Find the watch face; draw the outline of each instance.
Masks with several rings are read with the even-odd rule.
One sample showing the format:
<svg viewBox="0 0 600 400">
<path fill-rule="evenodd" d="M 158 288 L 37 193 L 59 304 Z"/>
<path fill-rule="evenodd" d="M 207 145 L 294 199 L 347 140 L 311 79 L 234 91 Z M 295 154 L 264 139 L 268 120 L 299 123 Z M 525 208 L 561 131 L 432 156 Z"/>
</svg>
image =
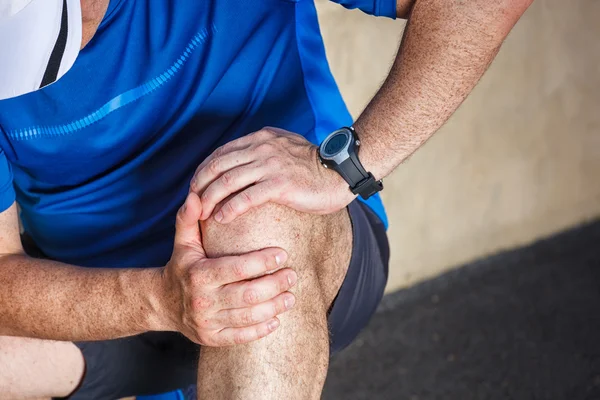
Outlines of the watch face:
<svg viewBox="0 0 600 400">
<path fill-rule="evenodd" d="M 325 147 L 324 150 L 325 155 L 332 156 L 338 153 L 345 148 L 349 140 L 349 135 L 345 132 L 341 132 L 330 138 Z"/>
</svg>

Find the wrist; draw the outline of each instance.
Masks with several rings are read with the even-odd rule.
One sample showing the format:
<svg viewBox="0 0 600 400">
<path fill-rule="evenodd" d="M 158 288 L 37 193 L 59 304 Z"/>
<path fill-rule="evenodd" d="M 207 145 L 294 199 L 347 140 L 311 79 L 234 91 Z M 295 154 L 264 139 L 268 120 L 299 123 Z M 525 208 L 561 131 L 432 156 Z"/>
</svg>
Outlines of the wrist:
<svg viewBox="0 0 600 400">
<path fill-rule="evenodd" d="M 154 331 L 168 331 L 170 327 L 165 306 L 167 296 L 163 276 L 163 272 L 164 268 L 146 268 L 144 269 L 124 270 L 120 278 L 121 291 L 131 300 L 129 302 L 135 311 L 137 323 L 141 332 Z"/>
<path fill-rule="evenodd" d="M 357 196 L 351 192 L 349 185 L 343 177 L 337 172 L 325 166 L 320 160 L 318 147 L 314 147 L 313 156 L 316 161 L 318 169 L 321 174 L 320 182 L 326 182 L 326 186 L 334 193 L 335 198 L 340 199 L 339 203 L 341 203 L 345 206 L 353 201 Z"/>
<path fill-rule="evenodd" d="M 389 150 L 390 145 L 381 140 L 381 136 L 385 136 L 385 132 L 378 132 L 378 135 L 374 135 L 368 123 L 364 123 L 361 116 L 353 125 L 356 133 L 361 143 L 357 150 L 357 155 L 366 171 L 371 172 L 376 180 L 381 180 L 394 170 L 394 166 L 388 166 L 390 157 Z"/>
<path fill-rule="evenodd" d="M 344 127 L 334 131 L 324 139 L 319 148 L 319 157 L 321 162 L 326 169 L 335 171 L 345 182 L 350 192 L 354 195 L 360 195 L 365 200 L 378 193 L 384 188 L 381 179 L 376 179 L 373 173 L 366 169 L 359 156 L 359 151 L 362 146 L 360 138 L 353 127 Z"/>
<path fill-rule="evenodd" d="M 172 296 L 168 296 L 170 292 L 167 278 L 165 275 L 166 267 L 156 268 L 152 270 L 153 274 L 149 277 L 151 290 L 148 291 L 147 297 L 147 301 L 150 307 L 151 312 L 149 313 L 148 320 L 149 326 L 151 331 L 176 331 L 175 325 L 170 311 L 172 307 L 168 306 L 172 300 Z"/>
</svg>

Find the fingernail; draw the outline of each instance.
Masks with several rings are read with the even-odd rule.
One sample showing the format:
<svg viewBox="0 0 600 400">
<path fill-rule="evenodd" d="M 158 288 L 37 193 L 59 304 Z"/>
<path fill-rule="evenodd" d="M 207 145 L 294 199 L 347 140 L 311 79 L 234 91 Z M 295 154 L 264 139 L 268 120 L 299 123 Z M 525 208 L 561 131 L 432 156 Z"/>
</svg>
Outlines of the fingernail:
<svg viewBox="0 0 600 400">
<path fill-rule="evenodd" d="M 214 218 L 217 222 L 221 222 L 223 218 L 223 214 L 220 210 L 215 216 Z"/>
<path fill-rule="evenodd" d="M 287 279 L 290 286 L 293 286 L 297 281 L 297 276 L 295 272 L 291 272 L 293 273 L 288 274 Z"/>
<path fill-rule="evenodd" d="M 268 326 L 269 330 L 273 331 L 274 330 L 279 326 L 279 321 L 276 319 L 272 319 L 268 324 Z"/>
<path fill-rule="evenodd" d="M 279 252 L 275 257 L 276 262 L 278 266 L 280 266 L 285 262 L 287 258 L 287 254 L 284 252 Z"/>
<path fill-rule="evenodd" d="M 294 306 L 295 302 L 295 297 L 293 296 L 288 296 L 284 301 L 285 308 L 289 310 L 290 309 Z"/>
</svg>

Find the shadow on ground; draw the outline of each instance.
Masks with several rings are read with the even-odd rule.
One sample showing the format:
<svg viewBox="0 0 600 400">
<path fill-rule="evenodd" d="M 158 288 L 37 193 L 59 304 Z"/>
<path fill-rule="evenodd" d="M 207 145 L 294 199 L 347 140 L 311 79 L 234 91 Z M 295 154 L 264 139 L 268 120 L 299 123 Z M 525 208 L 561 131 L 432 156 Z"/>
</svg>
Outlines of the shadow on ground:
<svg viewBox="0 0 600 400">
<path fill-rule="evenodd" d="M 600 399 L 600 220 L 542 241 L 528 247 L 499 254 L 463 267 L 417 286 L 387 295 L 369 326 L 355 343 L 332 360 L 323 399 L 406 399 L 410 400 L 529 399 L 559 400 Z"/>
</svg>

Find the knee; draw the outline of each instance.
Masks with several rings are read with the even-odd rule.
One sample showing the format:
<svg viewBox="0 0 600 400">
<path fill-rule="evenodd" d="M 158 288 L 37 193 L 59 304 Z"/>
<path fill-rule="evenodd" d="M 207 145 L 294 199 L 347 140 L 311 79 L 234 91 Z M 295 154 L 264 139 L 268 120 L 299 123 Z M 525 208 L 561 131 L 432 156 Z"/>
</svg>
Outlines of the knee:
<svg viewBox="0 0 600 400">
<path fill-rule="evenodd" d="M 325 216 L 302 213 L 274 203 L 268 203 L 250 211 L 228 224 L 220 224 L 212 218 L 202 222 L 202 239 L 204 247 L 209 257 L 217 257 L 240 254 L 269 247 L 279 247 L 285 250 L 289 256 L 286 266 L 295 270 L 299 278 L 297 286 L 293 291 L 298 295 L 322 298 L 327 308 L 334 299 L 346 273 L 350 260 L 352 245 L 351 223 L 347 211 Z"/>
<path fill-rule="evenodd" d="M 284 249 L 288 255 L 285 267 L 293 269 L 298 277 L 298 282 L 291 291 L 297 298 L 321 297 L 320 286 L 314 272 L 315 263 L 310 261 L 314 256 L 314 251 L 309 251 L 311 239 L 307 226 L 313 218 L 309 215 L 303 215 L 286 207 L 272 203 L 268 203 L 250 211 L 227 224 L 221 224 L 215 221 L 212 217 L 202 223 L 202 241 L 208 257 L 218 257 L 241 254 L 270 247 L 278 247 Z M 296 312 L 303 307 L 296 306 Z"/>
<path fill-rule="evenodd" d="M 314 216 L 298 212 L 284 206 L 272 203 L 267 203 L 250 211 L 227 224 L 221 224 L 215 221 L 212 217 L 201 223 L 203 244 L 209 257 L 218 257 L 227 255 L 240 254 L 268 247 L 280 247 L 288 252 L 289 259 L 294 259 L 301 255 L 300 251 L 312 238 L 313 234 L 307 234 L 310 228 L 317 226 Z"/>
</svg>

